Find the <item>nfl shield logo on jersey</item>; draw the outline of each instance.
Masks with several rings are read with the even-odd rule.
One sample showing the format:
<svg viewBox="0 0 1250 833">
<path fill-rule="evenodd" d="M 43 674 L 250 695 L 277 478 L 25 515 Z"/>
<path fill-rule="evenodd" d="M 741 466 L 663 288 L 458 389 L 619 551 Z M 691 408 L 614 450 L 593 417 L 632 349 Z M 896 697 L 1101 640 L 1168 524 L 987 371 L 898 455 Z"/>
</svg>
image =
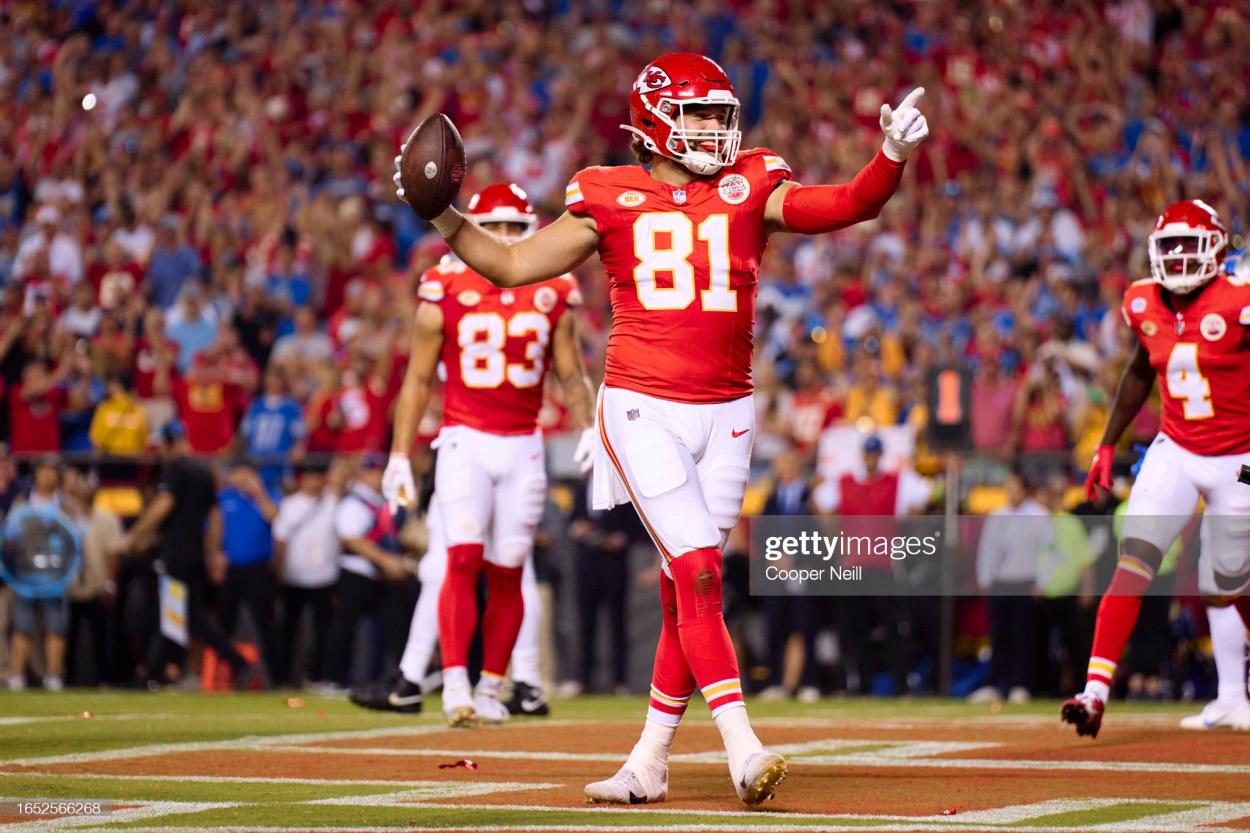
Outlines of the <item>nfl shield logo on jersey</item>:
<svg viewBox="0 0 1250 833">
<path fill-rule="evenodd" d="M 687 198 L 685 189 L 680 189 L 673 191 L 672 197 L 676 205 L 681 205 L 685 204 Z"/>
<path fill-rule="evenodd" d="M 626 413 L 626 416 L 629 421 L 636 421 L 640 416 L 640 412 L 638 408 L 629 409 Z"/>
</svg>

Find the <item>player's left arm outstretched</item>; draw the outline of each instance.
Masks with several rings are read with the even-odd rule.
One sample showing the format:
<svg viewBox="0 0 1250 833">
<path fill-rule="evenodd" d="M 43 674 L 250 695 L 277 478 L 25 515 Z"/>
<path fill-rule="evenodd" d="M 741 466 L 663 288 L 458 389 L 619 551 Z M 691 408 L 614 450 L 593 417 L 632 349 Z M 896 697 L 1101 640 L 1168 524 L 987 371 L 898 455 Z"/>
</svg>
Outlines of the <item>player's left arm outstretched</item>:
<svg viewBox="0 0 1250 833">
<path fill-rule="evenodd" d="M 571 310 L 566 310 L 560 319 L 553 334 L 552 345 L 552 368 L 563 389 L 565 400 L 574 421 L 582 430 L 573 458 L 583 475 L 588 473 L 592 467 L 595 438 L 593 413 L 594 403 L 593 387 L 585 367 L 579 341 L 576 334 L 575 317 Z"/>
<path fill-rule="evenodd" d="M 882 148 L 866 166 L 847 184 L 803 186 L 791 181 L 782 182 L 771 194 L 765 208 L 765 220 L 770 232 L 785 231 L 807 234 L 825 233 L 876 217 L 898 186 L 907 157 L 929 134 L 926 117 L 915 107 L 924 94 L 924 87 L 919 87 L 910 92 L 895 109 L 883 103 L 880 116 L 880 125 L 885 136 Z"/>
<path fill-rule="evenodd" d="M 394 512 L 399 506 L 413 504 L 417 498 L 409 453 L 415 441 L 420 421 L 426 408 L 443 343 L 443 311 L 436 303 L 422 301 L 417 309 L 409 362 L 397 401 L 393 427 L 392 449 L 382 484 L 383 494 Z"/>
</svg>

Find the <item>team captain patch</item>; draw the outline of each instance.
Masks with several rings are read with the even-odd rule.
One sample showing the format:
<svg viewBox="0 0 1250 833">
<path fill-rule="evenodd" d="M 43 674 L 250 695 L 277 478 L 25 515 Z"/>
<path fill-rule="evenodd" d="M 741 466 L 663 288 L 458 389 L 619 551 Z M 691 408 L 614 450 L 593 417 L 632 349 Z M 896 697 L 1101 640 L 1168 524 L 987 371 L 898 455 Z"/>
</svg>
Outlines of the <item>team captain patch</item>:
<svg viewBox="0 0 1250 833">
<path fill-rule="evenodd" d="M 728 174 L 719 181 L 718 188 L 719 195 L 724 202 L 733 205 L 741 204 L 747 199 L 750 193 L 750 185 L 747 179 L 740 174 Z"/>
</svg>

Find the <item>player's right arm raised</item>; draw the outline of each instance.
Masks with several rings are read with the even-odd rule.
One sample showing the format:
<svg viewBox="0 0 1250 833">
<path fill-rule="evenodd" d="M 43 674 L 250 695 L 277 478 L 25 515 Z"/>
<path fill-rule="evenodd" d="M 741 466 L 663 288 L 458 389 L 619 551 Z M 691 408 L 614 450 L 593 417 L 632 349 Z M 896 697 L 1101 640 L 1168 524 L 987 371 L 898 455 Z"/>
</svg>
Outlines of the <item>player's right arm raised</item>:
<svg viewBox="0 0 1250 833">
<path fill-rule="evenodd" d="M 393 427 L 392 451 L 383 477 L 382 492 L 394 512 L 400 505 L 408 505 L 415 501 L 417 496 L 409 455 L 415 441 L 420 421 L 426 408 L 443 341 L 443 312 L 436 303 L 423 302 L 418 305 L 409 360 L 401 390 L 397 399 Z"/>
<path fill-rule="evenodd" d="M 483 230 L 453 207 L 449 207 L 432 221 L 456 255 L 471 268 L 499 287 L 513 287 L 540 282 L 569 272 L 586 260 L 598 247 L 598 230 L 591 217 L 578 217 L 566 212 L 550 225 L 525 238 L 510 242 Z"/>
<path fill-rule="evenodd" d="M 1097 497 L 1096 487 L 1110 492 L 1111 486 L 1111 466 L 1113 461 L 1115 445 L 1149 396 L 1155 380 L 1156 374 L 1150 363 L 1147 349 L 1138 342 L 1120 378 L 1105 431 L 1097 449 L 1085 482 L 1086 497 L 1092 500 Z"/>
</svg>

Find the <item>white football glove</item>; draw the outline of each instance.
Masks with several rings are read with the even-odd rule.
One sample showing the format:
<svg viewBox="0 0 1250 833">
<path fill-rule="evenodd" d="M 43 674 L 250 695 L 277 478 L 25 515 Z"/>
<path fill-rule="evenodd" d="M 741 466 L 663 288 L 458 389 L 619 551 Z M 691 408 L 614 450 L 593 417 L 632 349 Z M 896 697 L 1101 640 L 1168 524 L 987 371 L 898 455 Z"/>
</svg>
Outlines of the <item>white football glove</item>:
<svg viewBox="0 0 1250 833">
<path fill-rule="evenodd" d="M 382 492 L 393 514 L 397 512 L 400 506 L 410 506 L 415 502 L 417 495 L 411 464 L 407 455 L 399 453 L 391 453 L 382 480 Z"/>
<path fill-rule="evenodd" d="M 918 87 L 909 93 L 894 110 L 888 103 L 883 104 L 880 111 L 880 125 L 885 137 L 883 148 L 886 155 L 895 162 L 904 162 L 909 155 L 929 134 L 926 118 L 914 105 L 923 97 L 925 91 L 923 87 Z"/>
<path fill-rule="evenodd" d="M 598 438 L 594 428 L 585 428 L 581 435 L 573 455 L 573 460 L 578 466 L 581 475 L 587 475 L 593 468 L 596 445 Z"/>
<path fill-rule="evenodd" d="M 406 147 L 406 142 L 400 147 L 400 155 L 395 156 L 393 161 L 395 172 L 392 177 L 392 179 L 396 189 L 395 193 L 400 200 L 403 200 L 405 192 L 402 184 L 401 173 L 401 165 L 402 155 Z"/>
</svg>

